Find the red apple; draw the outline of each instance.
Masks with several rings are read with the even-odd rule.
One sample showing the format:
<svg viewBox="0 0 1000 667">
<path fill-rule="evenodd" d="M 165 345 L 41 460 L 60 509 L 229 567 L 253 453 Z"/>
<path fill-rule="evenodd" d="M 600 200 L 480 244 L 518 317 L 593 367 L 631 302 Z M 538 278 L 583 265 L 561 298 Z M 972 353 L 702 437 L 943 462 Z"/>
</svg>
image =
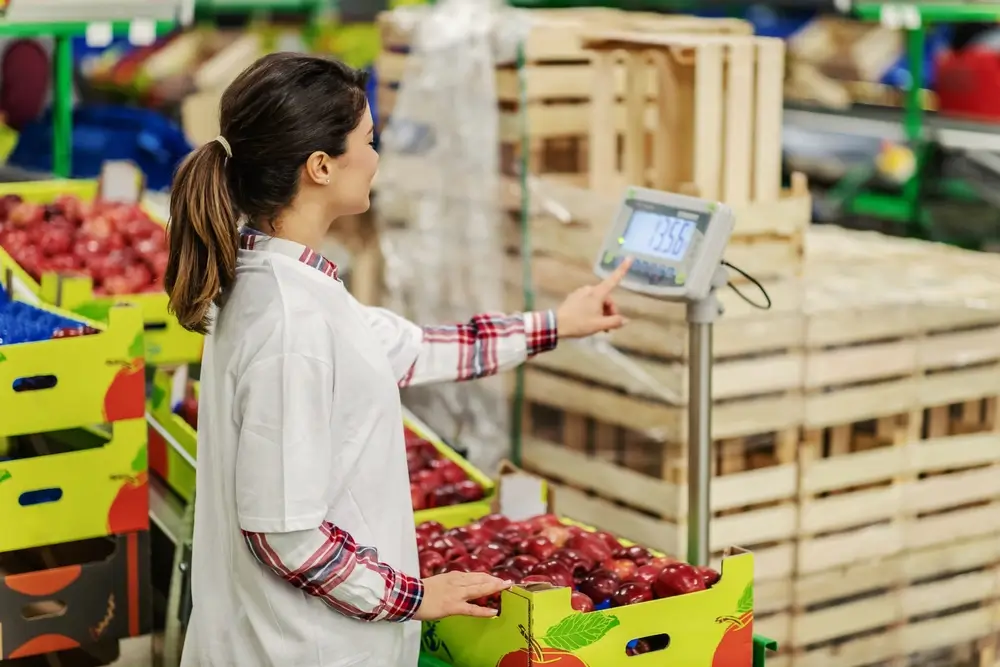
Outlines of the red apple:
<svg viewBox="0 0 1000 667">
<path fill-rule="evenodd" d="M 626 548 L 624 557 L 634 562 L 635 564 L 640 566 L 649 563 L 652 557 L 649 551 L 644 547 L 637 545 L 633 545 Z"/>
<path fill-rule="evenodd" d="M 622 546 L 617 537 L 610 533 L 605 531 L 597 531 L 592 534 L 600 539 L 607 547 L 612 552 L 622 547 Z"/>
<path fill-rule="evenodd" d="M 701 577 L 706 588 L 710 588 L 720 580 L 721 576 L 719 572 L 708 566 L 700 566 L 695 568 L 697 572 Z"/>
<path fill-rule="evenodd" d="M 491 514 L 480 520 L 480 522 L 484 529 L 493 533 L 498 533 L 511 524 L 511 520 L 506 516 L 499 514 Z"/>
<path fill-rule="evenodd" d="M 549 559 L 539 563 L 533 568 L 531 573 L 549 577 L 556 586 L 572 587 L 574 583 L 571 571 L 565 563 L 555 559 Z"/>
<path fill-rule="evenodd" d="M 454 538 L 441 535 L 429 543 L 428 548 L 441 554 L 449 561 L 466 556 L 468 552 L 464 545 Z"/>
<path fill-rule="evenodd" d="M 437 537 L 444 533 L 444 527 L 438 521 L 426 521 L 417 526 L 416 529 L 417 533 L 423 534 L 429 538 Z"/>
<path fill-rule="evenodd" d="M 506 547 L 494 542 L 491 542 L 475 548 L 474 555 L 488 565 L 490 569 L 497 566 L 502 562 L 509 558 L 510 554 Z"/>
<path fill-rule="evenodd" d="M 609 601 L 611 597 L 618 589 L 620 583 L 612 572 L 603 569 L 599 569 L 586 577 L 579 584 L 579 591 L 590 597 L 595 604 L 599 606 Z"/>
<path fill-rule="evenodd" d="M 647 564 L 639 567 L 634 576 L 635 581 L 651 585 L 653 584 L 662 570 L 655 565 Z"/>
<path fill-rule="evenodd" d="M 543 514 L 532 518 L 526 521 L 528 530 L 533 533 L 537 533 L 549 527 L 562 527 L 562 523 L 558 516 L 551 514 Z"/>
<path fill-rule="evenodd" d="M 523 545 L 519 545 L 519 551 L 526 554 L 534 557 L 540 561 L 548 559 L 556 552 L 557 548 L 551 541 L 544 537 L 538 536 L 539 537 L 528 538 Z"/>
<path fill-rule="evenodd" d="M 585 613 L 587 612 L 594 611 L 595 607 L 593 601 L 586 595 L 578 591 L 573 591 L 571 597 L 571 607 L 577 611 Z"/>
<path fill-rule="evenodd" d="M 428 503 L 430 507 L 443 507 L 457 504 L 458 500 L 458 496 L 454 484 L 444 484 L 433 489 L 429 494 Z"/>
<path fill-rule="evenodd" d="M 685 563 L 673 563 L 661 571 L 653 585 L 653 590 L 657 598 L 665 598 L 705 590 L 705 584 L 701 575 L 691 566 Z"/>
<path fill-rule="evenodd" d="M 510 566 L 505 563 L 495 568 L 491 572 L 492 575 L 498 578 L 515 583 L 520 583 L 525 575 L 522 571 Z"/>
<path fill-rule="evenodd" d="M 574 549 L 591 558 L 596 562 L 604 562 L 611 557 L 611 551 L 598 534 L 592 533 L 580 533 L 569 538 L 566 543 L 567 547 Z"/>
<path fill-rule="evenodd" d="M 460 503 L 474 502 L 483 498 L 485 494 L 484 489 L 476 481 L 469 479 L 464 479 L 454 484 L 455 495 Z"/>
<path fill-rule="evenodd" d="M 420 577 L 425 578 L 437 574 L 445 566 L 447 562 L 443 555 L 435 551 L 426 550 L 419 553 L 420 571 Z"/>
<path fill-rule="evenodd" d="M 653 595 L 650 585 L 632 581 L 623 583 L 611 597 L 611 604 L 616 607 L 625 606 L 653 600 Z"/>
<path fill-rule="evenodd" d="M 610 559 L 604 563 L 603 567 L 611 571 L 615 574 L 619 581 L 624 582 L 632 581 L 639 567 L 633 561 L 625 559 Z"/>
<path fill-rule="evenodd" d="M 426 508 L 426 495 L 420 485 L 413 483 L 410 484 L 411 501 L 414 511 L 422 510 Z"/>
<path fill-rule="evenodd" d="M 441 459 L 442 462 L 438 468 L 441 472 L 445 481 L 449 483 L 456 484 L 468 479 L 468 475 L 456 462 L 446 459 Z"/>
<path fill-rule="evenodd" d="M 525 574 L 530 573 L 533 568 L 541 561 L 533 556 L 526 554 L 517 554 L 507 559 L 503 564 L 504 566 L 513 568 Z"/>
<path fill-rule="evenodd" d="M 545 537 L 557 547 L 561 549 L 565 545 L 572 535 L 572 531 L 568 527 L 560 525 L 542 527 L 540 534 Z"/>
</svg>

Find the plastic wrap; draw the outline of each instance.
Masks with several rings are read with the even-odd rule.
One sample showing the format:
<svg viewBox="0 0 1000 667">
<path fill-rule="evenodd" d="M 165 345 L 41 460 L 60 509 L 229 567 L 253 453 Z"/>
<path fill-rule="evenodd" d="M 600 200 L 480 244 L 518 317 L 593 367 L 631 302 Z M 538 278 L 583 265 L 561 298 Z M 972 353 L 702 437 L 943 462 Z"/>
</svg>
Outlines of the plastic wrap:
<svg viewBox="0 0 1000 667">
<path fill-rule="evenodd" d="M 386 305 L 420 323 L 463 322 L 477 312 L 495 312 L 503 307 L 504 285 L 498 172 L 498 116 L 494 72 L 497 61 L 513 59 L 524 26 L 516 12 L 505 10 L 498 0 L 445 0 L 429 8 L 402 8 L 394 12 L 396 30 L 410 34 L 410 55 L 390 120 L 381 137 L 381 162 L 376 205 L 385 264 Z M 403 399 L 444 438 L 460 440 L 477 466 L 490 471 L 509 451 L 508 410 L 503 377 L 474 383 L 409 389 Z"/>
</svg>

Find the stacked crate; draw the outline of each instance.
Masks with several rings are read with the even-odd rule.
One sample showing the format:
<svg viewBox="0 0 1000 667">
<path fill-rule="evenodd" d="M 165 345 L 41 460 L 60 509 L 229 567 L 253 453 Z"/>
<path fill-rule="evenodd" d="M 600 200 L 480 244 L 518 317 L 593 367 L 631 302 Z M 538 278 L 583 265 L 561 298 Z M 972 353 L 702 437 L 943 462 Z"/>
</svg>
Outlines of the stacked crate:
<svg viewBox="0 0 1000 667">
<path fill-rule="evenodd" d="M 968 664 L 960 656 L 978 642 L 993 646 L 1000 629 L 1000 292 L 999 258 L 926 243 L 827 229 L 813 233 L 806 272 L 808 361 L 804 377 L 805 409 L 798 454 L 798 514 L 795 578 L 784 587 L 771 589 L 772 606 L 787 609 L 764 624 L 785 640 L 788 665 L 836 664 L 848 667 L 882 661 L 941 660 L 916 664 Z"/>
<path fill-rule="evenodd" d="M 503 171 L 513 174 L 520 150 L 522 111 L 525 115 L 531 148 L 529 171 L 536 174 L 549 173 L 578 176 L 577 182 L 583 184 L 588 170 L 588 141 L 591 113 L 590 101 L 594 84 L 592 54 L 583 48 L 582 38 L 588 31 L 614 26 L 660 32 L 752 34 L 752 27 L 746 21 L 635 13 L 610 9 L 588 8 L 552 10 L 518 10 L 518 15 L 526 20 L 530 28 L 524 41 L 524 83 L 527 109 L 521 110 L 521 81 L 513 63 L 500 64 L 495 72 Z M 415 7 L 381 14 L 379 21 L 383 50 L 376 64 L 379 85 L 377 104 L 382 121 L 390 115 L 395 102 L 395 91 L 404 79 L 408 63 Z M 614 98 L 621 100 L 624 80 L 620 75 L 612 82 Z"/>
<path fill-rule="evenodd" d="M 1000 632 L 1000 258 L 921 242 L 822 228 L 809 231 L 799 300 L 768 325 L 728 311 L 716 326 L 714 384 L 713 551 L 735 543 L 755 552 L 758 628 L 784 647 L 777 665 L 855 667 L 936 658 L 951 666 Z M 683 410 L 658 403 L 611 354 L 584 353 L 566 344 L 531 369 L 527 392 L 534 403 L 532 433 L 525 446 L 525 465 L 557 481 L 557 511 L 677 553 L 684 553 L 686 505 Z M 642 338 L 651 343 L 684 342 L 682 326 L 636 320 L 616 335 L 619 347 Z M 683 365 L 655 370 L 646 356 L 650 374 L 684 398 Z M 746 347 L 756 338 L 772 340 L 773 356 L 753 355 Z M 621 306 L 635 313 L 637 296 L 620 295 Z M 571 377 L 592 374 L 589 384 Z M 552 407 L 561 411 L 554 427 Z"/>
<path fill-rule="evenodd" d="M 629 184 L 696 194 L 730 203 L 736 214 L 736 227 L 725 259 L 762 282 L 775 306 L 762 312 L 729 289 L 719 293 L 726 315 L 715 327 L 714 424 L 716 473 L 714 551 L 735 543 L 755 549 L 758 580 L 783 580 L 792 574 L 796 520 L 796 444 L 805 406 L 801 379 L 805 369 L 802 267 L 804 238 L 810 222 L 811 202 L 804 176 L 794 175 L 789 190 L 781 190 L 780 138 L 782 43 L 740 35 L 660 34 L 618 31 L 585 36 L 584 42 L 595 54 L 590 133 L 590 192 L 572 192 L 566 186 L 530 224 L 533 284 L 541 306 L 554 304 L 572 289 L 594 281 L 590 269 L 624 187 Z M 633 538 L 674 553 L 683 553 L 686 527 L 687 327 L 684 306 L 621 292 L 616 301 L 632 323 L 607 337 L 612 348 L 567 344 L 531 363 L 527 380 L 528 422 L 534 439 L 525 449 L 526 465 L 563 483 L 556 496 L 564 513 L 595 524 L 628 526 Z M 627 93 L 623 105 L 617 104 L 602 81 L 623 75 Z M 763 296 L 735 272 L 732 281 L 747 297 L 760 304 Z M 539 207 L 544 208 L 546 193 L 559 193 L 543 179 L 534 188 Z"/>
<path fill-rule="evenodd" d="M 97 333 L 0 346 L 0 510 L 3 521 L 0 546 L 0 660 L 56 652 L 148 633 L 151 621 L 149 562 L 147 460 L 144 412 L 145 373 L 142 312 L 136 306 L 115 306 L 109 310 L 106 324 L 80 320 Z M 43 293 L 55 287 L 46 276 L 42 284 Z M 9 292 L 12 272 L 6 271 L 3 283 Z M 81 319 L 62 311 L 64 318 Z"/>
</svg>

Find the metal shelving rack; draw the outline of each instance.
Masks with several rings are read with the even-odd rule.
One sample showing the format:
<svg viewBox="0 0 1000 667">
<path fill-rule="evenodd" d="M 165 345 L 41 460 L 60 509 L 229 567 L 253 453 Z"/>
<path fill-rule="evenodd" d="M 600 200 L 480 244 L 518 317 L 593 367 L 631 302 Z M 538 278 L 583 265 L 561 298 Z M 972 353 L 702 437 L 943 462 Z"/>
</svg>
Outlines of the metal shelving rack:
<svg viewBox="0 0 1000 667">
<path fill-rule="evenodd" d="M 53 174 L 67 178 L 71 173 L 73 121 L 73 56 L 71 39 L 78 36 L 86 36 L 88 41 L 108 43 L 116 35 L 129 35 L 133 41 L 147 41 L 192 21 L 194 14 L 194 0 L 8 0 L 0 15 L 0 37 L 51 37 L 54 42 L 52 65 L 53 69 L 52 119 L 53 133 Z"/>
<path fill-rule="evenodd" d="M 864 113 L 847 115 L 820 112 L 821 122 L 829 132 L 837 124 L 853 126 L 856 134 L 871 134 L 864 131 L 858 132 L 859 127 L 866 126 L 875 132 L 890 130 L 884 134 L 874 134 L 881 138 L 899 137 L 913 152 L 916 164 L 915 172 L 893 193 L 876 192 L 869 187 L 875 174 L 874 166 L 851 171 L 831 191 L 832 199 L 839 202 L 843 211 L 854 215 L 874 217 L 902 223 L 913 236 L 944 240 L 935 228 L 931 215 L 923 203 L 929 190 L 928 165 L 935 146 L 966 154 L 1000 150 L 1000 126 L 951 120 L 924 112 L 919 91 L 923 79 L 927 28 L 932 24 L 972 22 L 997 22 L 1000 18 L 1000 3 L 923 2 L 903 3 L 858 2 L 841 9 L 859 19 L 902 29 L 905 33 L 906 56 L 911 80 L 904 97 L 901 130 L 897 124 L 890 129 L 885 123 L 898 122 L 898 114 L 883 114 L 883 118 L 866 118 Z M 968 199 L 973 190 L 959 181 L 943 181 L 938 189 L 949 195 Z M 793 112 L 791 117 L 809 123 L 808 112 Z"/>
</svg>

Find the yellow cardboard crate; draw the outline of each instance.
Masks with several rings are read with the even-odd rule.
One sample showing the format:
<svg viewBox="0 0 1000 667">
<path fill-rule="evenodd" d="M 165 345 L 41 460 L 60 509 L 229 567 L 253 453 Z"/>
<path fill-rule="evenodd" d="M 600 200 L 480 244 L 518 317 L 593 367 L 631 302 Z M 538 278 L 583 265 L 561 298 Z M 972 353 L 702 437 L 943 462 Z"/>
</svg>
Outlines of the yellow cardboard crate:
<svg viewBox="0 0 1000 667">
<path fill-rule="evenodd" d="M 56 442 L 60 445 L 57 453 L 0 461 L 0 514 L 3 518 L 3 528 L 0 532 L 0 552 L 17 550 L 129 532 L 148 530 L 148 489 L 145 421 L 141 417 L 114 422 L 108 432 L 103 426 L 48 433 L 45 442 Z"/>
<path fill-rule="evenodd" d="M 114 307 L 109 311 L 106 325 L 93 322 L 54 308 L 38 305 L 38 307 L 81 322 L 98 330 L 95 334 L 0 346 L 0 437 L 46 432 L 143 417 L 145 386 L 145 366 L 143 356 L 143 331 L 141 313 L 138 308 L 126 305 Z M 27 379 L 44 380 L 36 384 L 47 388 L 15 390 L 15 382 Z"/>
<path fill-rule="evenodd" d="M 152 392 L 147 407 L 147 417 L 149 424 L 150 468 L 156 474 L 185 501 L 190 501 L 195 491 L 195 463 L 197 455 L 197 432 L 179 415 L 174 413 L 171 399 L 173 391 L 171 374 L 158 369 L 154 377 Z M 466 524 L 488 514 L 492 505 L 495 486 L 492 480 L 449 447 L 424 424 L 404 408 L 404 426 L 432 444 L 443 456 L 453 461 L 463 469 L 467 475 L 484 489 L 484 499 L 475 502 L 419 511 L 415 513 L 416 524 L 434 520 L 448 528 Z M 195 382 L 195 391 L 197 396 L 198 386 Z"/>
<path fill-rule="evenodd" d="M 518 585 L 501 594 L 499 616 L 491 619 L 456 617 L 422 623 L 422 650 L 451 664 L 514 667 L 547 664 L 572 667 L 602 667 L 618 665 L 676 665 L 687 667 L 754 667 L 753 606 L 753 555 L 749 552 L 732 547 L 722 561 L 720 580 L 708 590 L 626 606 L 582 613 L 571 608 L 571 589 L 543 584 Z M 628 657 L 627 648 L 638 639 L 645 639 L 657 650 Z M 593 529 L 565 518 L 563 523 Z M 633 543 L 620 540 L 627 547 Z"/>
<path fill-rule="evenodd" d="M 95 320 L 103 319 L 113 304 L 125 302 L 141 307 L 146 331 L 145 345 L 147 362 L 165 366 L 200 361 L 203 343 L 203 336 L 185 330 L 168 311 L 168 297 L 164 292 L 100 297 L 93 294 L 89 280 L 74 280 L 71 284 L 63 283 L 61 290 L 55 277 L 44 276 L 40 285 L 0 247 L 0 272 L 9 273 L 14 281 L 13 291 L 15 295 L 55 304 Z M 0 184 L 0 196 L 15 194 L 30 202 L 49 203 L 60 195 L 72 195 L 84 200 L 92 200 L 98 194 L 98 182 L 94 180 L 54 180 L 39 182 Z M 147 211 L 151 218 L 163 224 L 163 220 Z"/>
</svg>

